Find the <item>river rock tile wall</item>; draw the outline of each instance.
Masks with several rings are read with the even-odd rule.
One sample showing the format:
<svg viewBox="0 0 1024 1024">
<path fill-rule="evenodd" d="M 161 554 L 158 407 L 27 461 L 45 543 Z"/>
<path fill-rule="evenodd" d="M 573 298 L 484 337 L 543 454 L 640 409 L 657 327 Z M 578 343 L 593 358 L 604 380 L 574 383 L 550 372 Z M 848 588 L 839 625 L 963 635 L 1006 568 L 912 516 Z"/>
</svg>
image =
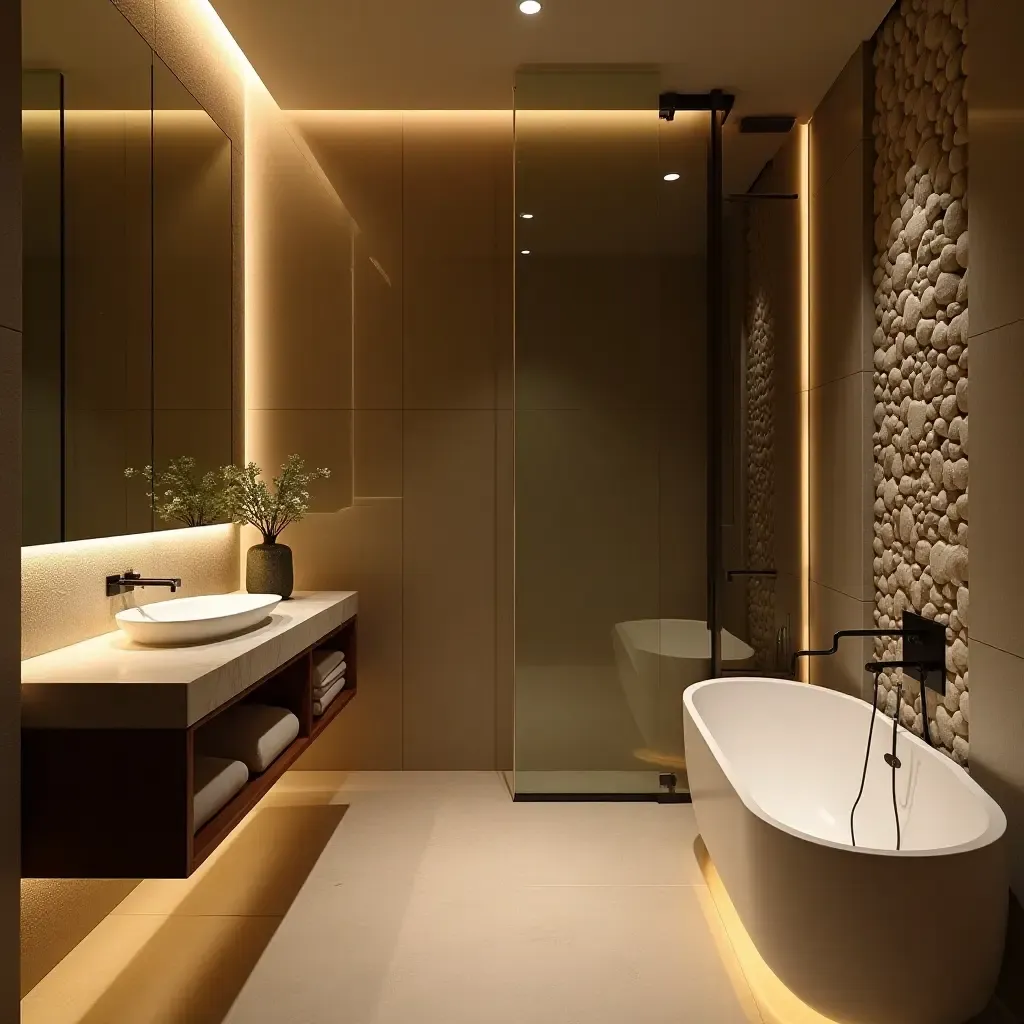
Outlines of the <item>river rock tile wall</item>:
<svg viewBox="0 0 1024 1024">
<path fill-rule="evenodd" d="M 774 463 L 775 327 L 767 293 L 762 290 L 754 295 L 748 315 L 746 357 L 746 451 L 747 463 L 746 542 L 747 566 L 770 568 L 775 567 L 774 504 L 775 467 Z M 762 669 L 775 669 L 771 656 L 774 641 L 775 607 L 775 582 L 751 576 L 747 582 L 747 603 L 748 635 Z M 763 242 L 752 227 L 748 235 L 748 248 L 753 249 Z"/>
<path fill-rule="evenodd" d="M 947 696 L 928 695 L 931 735 L 957 763 L 967 765 L 969 752 L 968 590 L 968 284 L 968 32 L 965 0 L 903 0 L 880 29 L 875 42 L 874 284 L 877 326 L 874 333 L 874 477 L 876 486 L 873 550 L 876 624 L 895 628 L 908 608 L 945 624 L 947 636 Z M 897 705 L 896 673 L 883 675 L 878 704 L 920 734 L 923 730 L 921 698 Z M 876 641 L 876 656 L 897 657 L 897 642 Z"/>
</svg>

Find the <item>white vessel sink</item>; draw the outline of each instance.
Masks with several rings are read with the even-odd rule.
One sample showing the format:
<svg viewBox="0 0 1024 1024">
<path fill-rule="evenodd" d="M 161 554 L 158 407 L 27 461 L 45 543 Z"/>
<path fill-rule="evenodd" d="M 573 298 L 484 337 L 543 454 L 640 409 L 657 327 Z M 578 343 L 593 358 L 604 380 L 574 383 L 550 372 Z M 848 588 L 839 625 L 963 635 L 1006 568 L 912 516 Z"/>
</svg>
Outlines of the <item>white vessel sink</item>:
<svg viewBox="0 0 1024 1024">
<path fill-rule="evenodd" d="M 279 595 L 234 593 L 184 598 L 154 603 L 125 610 L 116 614 L 115 618 L 120 629 L 136 642 L 149 645 L 174 645 L 204 643 L 239 632 L 266 619 L 282 599 Z"/>
</svg>

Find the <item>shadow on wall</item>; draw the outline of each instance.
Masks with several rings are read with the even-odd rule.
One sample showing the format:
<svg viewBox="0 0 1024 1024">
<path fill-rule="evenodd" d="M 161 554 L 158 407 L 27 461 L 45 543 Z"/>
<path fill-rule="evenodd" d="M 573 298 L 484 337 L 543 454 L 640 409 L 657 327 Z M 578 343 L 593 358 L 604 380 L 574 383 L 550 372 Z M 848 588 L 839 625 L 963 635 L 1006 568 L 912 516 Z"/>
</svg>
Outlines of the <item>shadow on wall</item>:
<svg viewBox="0 0 1024 1024">
<path fill-rule="evenodd" d="M 190 879 L 135 882 L 109 881 L 97 892 L 95 880 L 80 883 L 89 895 L 78 921 L 95 923 L 99 903 L 107 899 L 109 914 L 78 949 L 22 1001 L 23 1024 L 104 1024 L 111 1021 L 158 1021 L 162 1024 L 193 1024 L 223 1020 L 348 808 L 343 805 L 315 804 L 260 806 L 222 852 Z M 29 946 L 23 970 L 23 989 L 34 985 L 85 936 L 83 932 L 70 932 L 59 948 L 43 933 Z M 45 893 L 50 880 L 26 881 L 27 889 L 38 889 L 41 898 L 26 901 L 45 911 Z M 47 962 L 31 955 L 35 946 L 56 958 Z M 114 909 L 109 901 L 132 889 L 136 891 Z"/>
</svg>

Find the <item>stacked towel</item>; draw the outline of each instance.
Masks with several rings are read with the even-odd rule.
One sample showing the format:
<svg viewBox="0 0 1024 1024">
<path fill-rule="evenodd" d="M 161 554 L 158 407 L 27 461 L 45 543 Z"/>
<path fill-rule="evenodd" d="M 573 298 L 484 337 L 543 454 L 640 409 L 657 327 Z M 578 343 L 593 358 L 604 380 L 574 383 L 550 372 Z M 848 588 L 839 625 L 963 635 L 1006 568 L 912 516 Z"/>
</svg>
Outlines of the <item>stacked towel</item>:
<svg viewBox="0 0 1024 1024">
<path fill-rule="evenodd" d="M 292 742 L 299 733 L 299 719 L 287 709 L 257 704 L 236 704 L 196 730 L 194 742 L 196 753 L 205 756 L 226 758 L 243 762 L 250 773 L 262 773 Z"/>
<path fill-rule="evenodd" d="M 193 829 L 195 833 L 231 800 L 247 783 L 249 775 L 246 765 L 240 761 L 217 757 L 197 755 L 194 762 L 193 795 Z"/>
<path fill-rule="evenodd" d="M 314 653 L 313 660 L 313 714 L 319 718 L 343 687 L 345 682 L 346 662 L 344 652 L 331 650 L 321 650 Z"/>
</svg>

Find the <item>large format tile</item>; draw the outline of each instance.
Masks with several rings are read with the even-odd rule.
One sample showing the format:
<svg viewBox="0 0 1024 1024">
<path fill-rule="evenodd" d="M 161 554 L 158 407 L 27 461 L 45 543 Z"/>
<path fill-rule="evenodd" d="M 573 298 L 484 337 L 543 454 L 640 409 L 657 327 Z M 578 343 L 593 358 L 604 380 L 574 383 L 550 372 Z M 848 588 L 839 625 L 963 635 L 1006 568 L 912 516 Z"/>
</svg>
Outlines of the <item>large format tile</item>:
<svg viewBox="0 0 1024 1024">
<path fill-rule="evenodd" d="M 814 388 L 856 372 L 872 370 L 872 336 L 875 328 L 874 307 L 871 283 L 873 251 L 865 224 L 871 221 L 870 166 L 874 151 L 870 143 L 860 142 L 850 153 L 812 201 L 811 225 L 810 386 Z"/>
<path fill-rule="evenodd" d="M 1019 626 L 1024 616 L 1024 595 L 1019 584 L 1024 572 L 1024 547 L 1019 542 L 1019 511 L 1024 501 L 1024 479 L 1008 453 L 1019 452 L 1024 444 L 1024 426 L 1020 414 L 1020 397 L 1024 392 L 1024 364 L 1019 356 L 1024 345 L 1024 320 L 979 336 L 972 336 L 970 381 L 971 413 L 969 419 L 971 432 L 969 498 L 972 515 L 970 534 L 970 637 L 1024 657 L 1024 633 Z"/>
<path fill-rule="evenodd" d="M 1019 67 L 1019 42 L 1024 34 L 1024 9 L 1019 4 L 989 2 L 973 4 L 970 13 L 970 101 L 968 106 L 971 268 L 971 324 L 973 336 L 1024 318 L 1024 292 L 1019 285 L 1024 276 L 1024 250 L 1018 242 L 1024 232 L 1024 213 L 1020 204 L 1012 200 L 1019 188 L 1019 169 L 1024 161 L 1024 80 Z"/>
<path fill-rule="evenodd" d="M 867 629 L 873 627 L 873 604 L 869 601 L 860 601 L 811 581 L 809 593 L 810 615 L 810 643 L 812 649 L 827 649 L 831 647 L 834 634 L 845 629 Z M 871 641 L 855 638 L 845 638 L 840 641 L 839 651 L 832 656 L 809 658 L 809 680 L 814 683 L 859 697 L 869 694 L 869 679 L 863 667 L 874 656 Z"/>
<path fill-rule="evenodd" d="M 212 1024 L 222 1021 L 281 921 L 273 917 L 180 917 L 112 915 L 105 920 L 22 1001 L 22 1024 L 185 1024 Z"/>
<path fill-rule="evenodd" d="M 399 497 L 402 493 L 402 410 L 356 409 L 354 416 L 354 493 L 360 497 Z"/>
<path fill-rule="evenodd" d="M 872 478 L 871 417 L 872 411 L 871 374 L 857 373 L 810 391 L 810 579 L 859 600 L 868 600 L 874 593 L 871 567 L 872 509 L 874 498 Z"/>
<path fill-rule="evenodd" d="M 871 126 L 870 115 L 866 115 L 867 102 L 873 82 L 870 47 L 865 45 L 858 47 L 815 110 L 811 126 L 811 152 L 812 194 L 818 195 L 827 182 L 832 178 L 863 139 L 870 138 Z"/>
<path fill-rule="evenodd" d="M 405 258 L 403 301 L 404 343 L 403 353 L 404 403 L 406 409 L 491 409 L 495 408 L 498 327 L 497 302 L 500 274 L 507 271 L 504 261 L 482 257 L 461 259 Z"/>
<path fill-rule="evenodd" d="M 1024 894 L 1024 762 L 1021 757 L 1024 731 L 1024 659 L 979 641 L 972 635 L 969 647 L 970 668 L 971 768 L 974 777 L 1002 807 L 1007 817 L 1011 884 L 1019 900 Z"/>
<path fill-rule="evenodd" d="M 361 235 L 356 239 L 353 278 L 354 327 L 354 394 L 356 409 L 401 409 L 403 400 L 403 305 L 401 279 L 393 262 L 381 263 L 375 255 L 373 240 Z"/>
</svg>

